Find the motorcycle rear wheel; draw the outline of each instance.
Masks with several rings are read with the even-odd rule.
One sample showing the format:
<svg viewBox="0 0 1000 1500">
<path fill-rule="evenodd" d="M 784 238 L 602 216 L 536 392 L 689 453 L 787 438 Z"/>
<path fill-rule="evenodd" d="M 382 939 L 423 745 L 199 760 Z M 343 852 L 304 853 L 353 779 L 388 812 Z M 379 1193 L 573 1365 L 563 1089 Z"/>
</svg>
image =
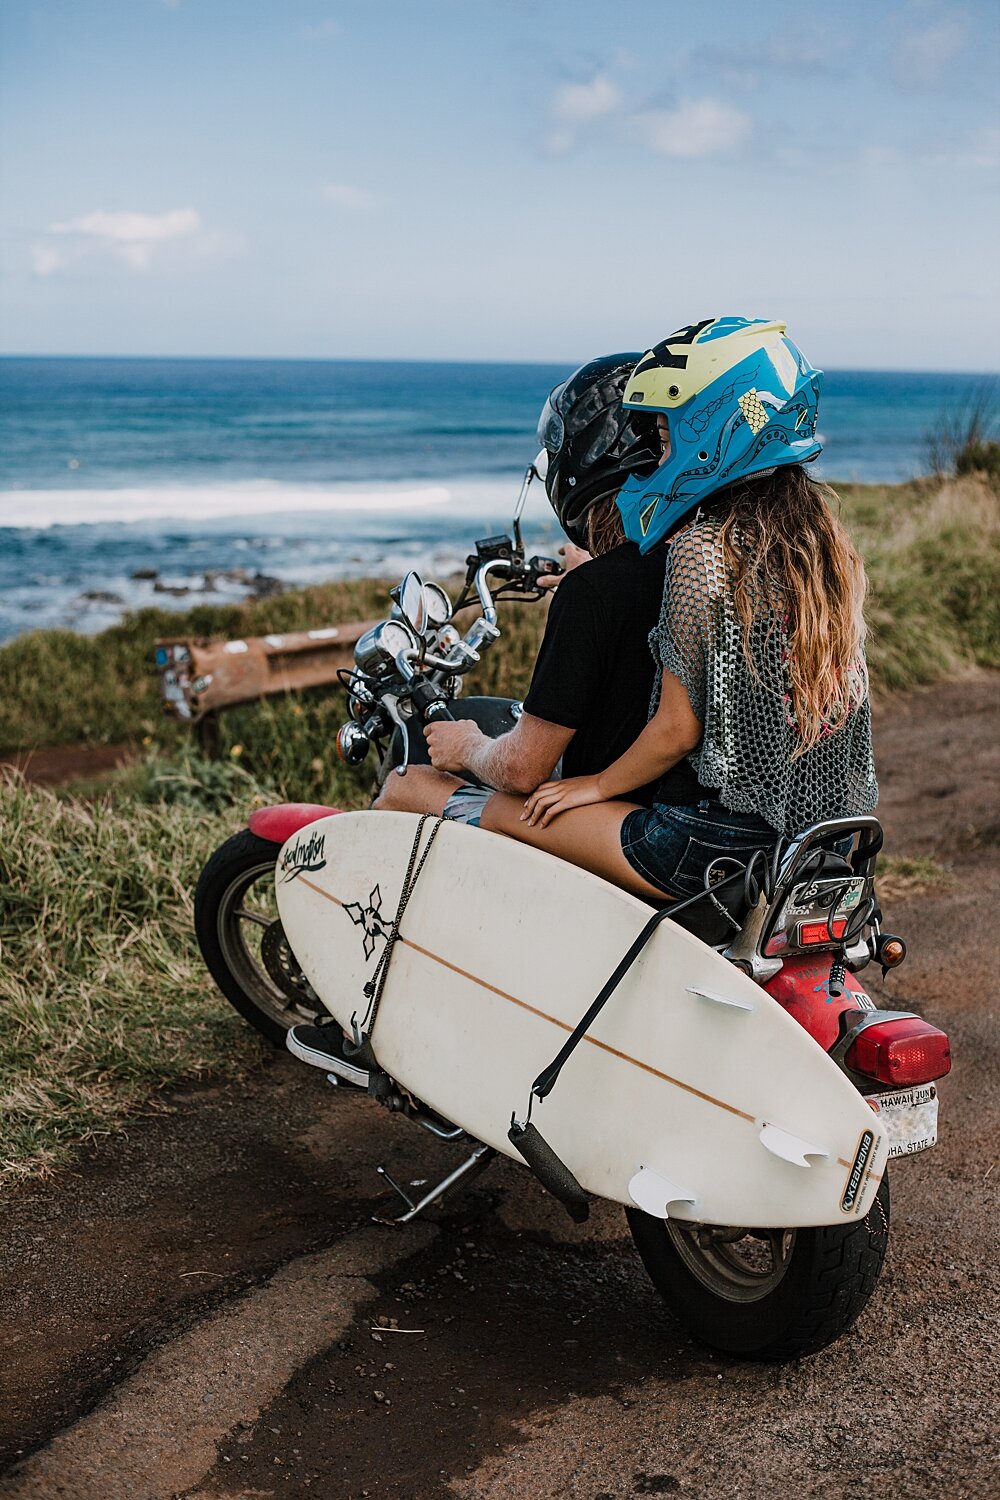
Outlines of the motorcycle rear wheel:
<svg viewBox="0 0 1000 1500">
<path fill-rule="evenodd" d="M 658 1219 L 634 1208 L 626 1208 L 627 1223 L 648 1275 L 676 1318 L 692 1336 L 709 1347 L 744 1359 L 787 1361 L 817 1352 L 850 1329 L 874 1291 L 887 1250 L 890 1206 L 888 1178 L 886 1174 L 868 1216 L 860 1222 L 818 1228 L 747 1231 Z"/>
<path fill-rule="evenodd" d="M 194 899 L 196 934 L 205 963 L 223 995 L 250 1024 L 276 1046 L 283 1047 L 289 1027 L 327 1015 L 297 963 L 282 931 L 274 893 L 274 876 L 279 846 L 244 829 L 222 844 L 202 869 Z"/>
</svg>

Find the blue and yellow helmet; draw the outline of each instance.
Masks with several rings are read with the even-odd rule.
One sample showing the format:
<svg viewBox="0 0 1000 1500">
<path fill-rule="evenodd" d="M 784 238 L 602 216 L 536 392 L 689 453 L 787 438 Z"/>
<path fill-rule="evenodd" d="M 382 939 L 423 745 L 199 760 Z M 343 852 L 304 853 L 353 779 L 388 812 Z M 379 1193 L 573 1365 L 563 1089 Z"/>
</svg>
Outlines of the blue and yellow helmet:
<svg viewBox="0 0 1000 1500">
<path fill-rule="evenodd" d="M 704 320 L 679 329 L 646 353 L 636 366 L 624 391 L 623 406 L 634 410 L 668 415 L 671 453 L 648 477 L 631 476 L 618 494 L 625 534 L 645 553 L 670 534 L 700 502 L 737 479 L 783 466 L 811 462 L 822 450 L 816 431 L 822 372 L 811 367 L 795 344 L 785 336 L 785 322 L 730 316 Z"/>
</svg>

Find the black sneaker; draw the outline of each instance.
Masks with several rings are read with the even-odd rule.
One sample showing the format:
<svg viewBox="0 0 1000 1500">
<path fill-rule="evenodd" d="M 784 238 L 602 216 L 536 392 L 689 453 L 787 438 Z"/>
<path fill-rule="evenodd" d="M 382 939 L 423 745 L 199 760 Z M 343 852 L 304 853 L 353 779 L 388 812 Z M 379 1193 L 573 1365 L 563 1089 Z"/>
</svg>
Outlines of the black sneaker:
<svg viewBox="0 0 1000 1500">
<path fill-rule="evenodd" d="M 368 1071 L 346 1057 L 344 1053 L 346 1038 L 338 1023 L 332 1020 L 325 1023 L 310 1025 L 301 1024 L 292 1027 L 286 1034 L 286 1045 L 289 1051 L 300 1060 L 310 1065 L 319 1067 L 339 1079 L 362 1088 L 367 1088 L 369 1079 Z"/>
</svg>

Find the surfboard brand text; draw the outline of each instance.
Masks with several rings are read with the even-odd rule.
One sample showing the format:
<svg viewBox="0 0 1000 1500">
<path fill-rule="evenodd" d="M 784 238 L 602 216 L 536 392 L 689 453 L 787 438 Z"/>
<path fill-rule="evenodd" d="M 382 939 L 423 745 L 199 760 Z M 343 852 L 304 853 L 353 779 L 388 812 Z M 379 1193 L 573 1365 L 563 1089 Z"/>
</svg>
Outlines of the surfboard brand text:
<svg viewBox="0 0 1000 1500">
<path fill-rule="evenodd" d="M 280 861 L 283 882 L 289 881 L 302 874 L 316 872 L 326 866 L 325 851 L 325 834 L 312 833 L 306 838 L 297 838 L 294 844 L 284 851 Z"/>
<path fill-rule="evenodd" d="M 866 1130 L 862 1134 L 852 1169 L 848 1179 L 841 1205 L 844 1212 L 849 1212 L 854 1207 L 864 1176 L 866 1167 L 872 1152 L 875 1138 L 873 1132 Z"/>
</svg>

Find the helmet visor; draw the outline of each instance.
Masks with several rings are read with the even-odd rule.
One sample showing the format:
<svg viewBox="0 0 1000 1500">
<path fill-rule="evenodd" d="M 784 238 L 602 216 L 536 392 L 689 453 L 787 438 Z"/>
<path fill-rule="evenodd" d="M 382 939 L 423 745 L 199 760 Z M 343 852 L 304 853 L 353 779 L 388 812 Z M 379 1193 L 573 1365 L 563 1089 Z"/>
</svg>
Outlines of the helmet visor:
<svg viewBox="0 0 1000 1500">
<path fill-rule="evenodd" d="M 552 456 L 561 452 L 568 438 L 581 438 L 586 446 L 577 454 L 577 462 L 588 469 L 616 452 L 625 437 L 626 445 L 633 440 L 628 430 L 630 414 L 622 409 L 617 392 L 608 393 L 604 388 L 597 388 L 571 406 L 569 431 L 563 408 L 569 382 L 565 382 L 551 392 L 544 405 L 537 427 L 537 438 L 541 446 Z"/>
<path fill-rule="evenodd" d="M 538 444 L 550 454 L 556 454 L 561 450 L 565 437 L 565 421 L 558 407 L 559 400 L 565 391 L 568 382 L 564 382 L 552 390 L 547 398 L 538 421 L 536 433 Z"/>
</svg>

